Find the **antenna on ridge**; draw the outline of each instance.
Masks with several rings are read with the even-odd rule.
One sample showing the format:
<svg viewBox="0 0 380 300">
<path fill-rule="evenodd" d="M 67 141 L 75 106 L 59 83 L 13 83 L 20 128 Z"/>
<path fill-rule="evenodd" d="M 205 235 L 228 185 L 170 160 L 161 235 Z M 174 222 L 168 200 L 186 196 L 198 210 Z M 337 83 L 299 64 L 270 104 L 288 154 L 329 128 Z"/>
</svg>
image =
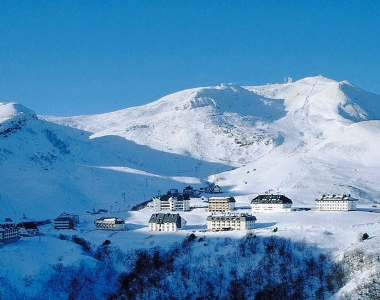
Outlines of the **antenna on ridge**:
<svg viewBox="0 0 380 300">
<path fill-rule="evenodd" d="M 285 77 L 284 80 L 284 84 L 291 83 L 292 83 L 292 77 Z"/>
</svg>

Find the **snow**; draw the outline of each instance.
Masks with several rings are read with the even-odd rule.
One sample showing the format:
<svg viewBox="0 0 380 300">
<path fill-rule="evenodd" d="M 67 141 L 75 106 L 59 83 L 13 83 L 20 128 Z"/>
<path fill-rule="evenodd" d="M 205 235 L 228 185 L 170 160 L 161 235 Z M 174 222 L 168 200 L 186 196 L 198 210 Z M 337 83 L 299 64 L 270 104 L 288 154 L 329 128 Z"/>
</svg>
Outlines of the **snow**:
<svg viewBox="0 0 380 300">
<path fill-rule="evenodd" d="M 0 249 L 0 264 L 2 268 L 2 276 L 6 276 L 10 281 L 18 285 L 20 291 L 27 292 L 30 296 L 35 292 L 23 283 L 29 278 L 33 278 L 32 286 L 38 290 L 38 282 L 44 282 L 44 277 L 50 273 L 41 271 L 59 263 L 70 265 L 85 261 L 89 264 L 95 264 L 94 259 L 83 254 L 79 246 L 68 241 L 58 239 L 58 234 L 82 236 L 96 246 L 100 245 L 106 240 L 111 241 L 111 245 L 118 246 L 126 252 L 136 249 L 142 249 L 158 246 L 168 250 L 174 242 L 180 242 L 191 233 L 205 237 L 212 243 L 213 239 L 227 237 L 242 238 L 248 231 L 220 232 L 206 232 L 206 218 L 209 213 L 205 208 L 196 208 L 188 212 L 180 212 L 181 216 L 187 221 L 186 229 L 174 233 L 156 232 L 149 232 L 147 224 L 150 217 L 154 212 L 152 208 L 148 207 L 143 210 L 112 214 L 125 219 L 127 230 L 118 232 L 94 230 L 93 222 L 99 215 L 84 214 L 80 216 L 80 223 L 76 230 L 54 230 L 52 224 L 39 227 L 44 234 L 40 237 L 22 238 L 18 243 L 6 245 Z M 333 253 L 338 259 L 340 254 L 359 245 L 368 252 L 378 244 L 380 218 L 380 209 L 364 206 L 353 212 L 324 212 L 312 210 L 304 211 L 257 213 L 256 227 L 253 231 L 257 236 L 276 236 L 314 245 L 328 253 Z M 249 198 L 239 197 L 237 212 L 250 212 L 247 208 Z M 359 241 L 364 232 L 368 233 L 371 239 L 364 242 Z M 205 204 L 199 199 L 191 199 L 192 205 L 200 205 Z M 110 214 L 103 214 L 99 216 L 110 216 Z M 274 227 L 279 230 L 273 232 Z"/>
<path fill-rule="evenodd" d="M 18 103 L 11 102 L 7 103 L 0 102 L 0 121 L 1 123 L 5 121 L 15 117 L 15 116 L 24 115 L 35 116 L 35 114 L 33 111 Z"/>
<path fill-rule="evenodd" d="M 312 244 L 339 259 L 346 250 L 361 248 L 366 254 L 374 252 L 378 243 L 380 215 L 377 206 L 379 202 L 380 130 L 380 96 L 363 91 L 346 81 L 338 82 L 319 75 L 302 79 L 292 83 L 242 87 L 236 84 L 224 84 L 214 87 L 194 88 L 169 95 L 149 104 L 100 115 L 67 117 L 38 116 L 31 110 L 17 103 L 0 103 L 0 190 L 1 218 L 11 217 L 16 223 L 24 217 L 37 220 L 53 219 L 63 212 L 80 214 L 80 221 L 77 230 L 59 232 L 50 224 L 39 228 L 45 234 L 41 237 L 23 238 L 17 243 L 2 246 L 0 258 L 1 274 L 15 284 L 20 293 L 37 294 L 52 267 L 58 263 L 69 265 L 83 261 L 89 264 L 96 264 L 96 260 L 83 252 L 80 246 L 58 237 L 60 233 L 71 236 L 77 235 L 97 246 L 108 240 L 125 251 L 158 246 L 168 249 L 174 242 L 180 242 L 191 233 L 211 238 L 224 237 L 242 238 L 247 232 L 206 233 L 207 204 L 201 199 L 191 199 L 192 211 L 179 213 L 187 222 L 186 230 L 174 233 L 148 232 L 148 221 L 154 210 L 149 206 L 139 211 L 130 211 L 132 207 L 172 188 L 181 189 L 190 184 L 196 188 L 206 187 L 206 181 L 215 183 L 222 187 L 223 195 L 235 197 L 238 212 L 250 212 L 249 205 L 252 198 L 267 191 L 284 194 L 292 199 L 295 207 L 313 209 L 309 211 L 276 212 L 256 214 L 257 220 L 255 234 L 262 236 L 274 235 Z M 315 212 L 315 199 L 326 193 L 337 194 L 350 194 L 359 200 L 357 212 Z M 93 221 L 99 216 L 86 213 L 103 207 L 111 211 L 101 216 L 125 218 L 127 231 L 121 232 L 95 231 Z M 31 285 L 24 283 L 28 275 L 36 277 Z M 349 291 L 356 286 L 351 281 L 341 292 Z M 363 242 L 359 238 L 365 231 L 371 238 Z"/>
</svg>

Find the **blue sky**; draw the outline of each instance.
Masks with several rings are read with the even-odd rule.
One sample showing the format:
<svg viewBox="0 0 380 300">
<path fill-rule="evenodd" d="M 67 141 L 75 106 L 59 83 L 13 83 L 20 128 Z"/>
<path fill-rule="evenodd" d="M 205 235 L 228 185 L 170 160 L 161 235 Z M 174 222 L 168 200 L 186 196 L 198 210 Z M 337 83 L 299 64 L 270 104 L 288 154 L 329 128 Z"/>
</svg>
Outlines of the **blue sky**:
<svg viewBox="0 0 380 300">
<path fill-rule="evenodd" d="M 188 88 L 232 82 L 242 85 L 257 85 L 282 81 L 286 75 L 296 80 L 309 76 L 323 75 L 336 80 L 347 80 L 365 90 L 380 94 L 380 1 L 308 1 L 270 1 L 142 1 L 0 1 L 0 102 L 15 101 L 35 110 L 37 114 L 63 116 L 102 113 L 148 103 L 168 94 Z"/>
</svg>

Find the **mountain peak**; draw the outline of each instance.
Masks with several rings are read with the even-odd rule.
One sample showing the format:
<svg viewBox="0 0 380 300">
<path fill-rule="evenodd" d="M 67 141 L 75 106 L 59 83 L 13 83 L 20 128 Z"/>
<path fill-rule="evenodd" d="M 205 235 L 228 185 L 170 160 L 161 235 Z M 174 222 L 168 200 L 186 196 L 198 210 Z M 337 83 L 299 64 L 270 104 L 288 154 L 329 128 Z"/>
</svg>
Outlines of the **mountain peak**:
<svg viewBox="0 0 380 300">
<path fill-rule="evenodd" d="M 14 102 L 0 102 L 0 122 L 3 122 L 9 119 L 11 119 L 17 116 L 26 116 L 34 118 L 38 118 L 37 117 L 34 111 L 29 109 L 22 105 L 18 103 Z"/>
<path fill-rule="evenodd" d="M 308 82 L 312 83 L 312 84 L 316 82 L 316 81 L 322 83 L 339 83 L 336 80 L 332 79 L 329 78 L 323 75 L 316 75 L 318 76 L 314 76 L 306 77 L 297 81 L 295 81 L 295 83 L 300 82 Z"/>
<path fill-rule="evenodd" d="M 18 103 L 10 102 L 8 103 L 0 103 L 0 135 L 5 137 L 12 133 L 13 133 L 21 129 L 25 123 L 29 120 L 33 119 L 37 119 L 35 112 Z"/>
</svg>

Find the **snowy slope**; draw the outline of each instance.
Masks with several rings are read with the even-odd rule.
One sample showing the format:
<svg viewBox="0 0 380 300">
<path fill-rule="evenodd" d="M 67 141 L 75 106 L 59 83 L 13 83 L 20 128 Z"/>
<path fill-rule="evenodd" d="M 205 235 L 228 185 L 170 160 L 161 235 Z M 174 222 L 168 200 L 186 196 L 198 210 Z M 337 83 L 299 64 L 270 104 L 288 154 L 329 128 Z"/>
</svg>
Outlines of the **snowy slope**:
<svg viewBox="0 0 380 300">
<path fill-rule="evenodd" d="M 275 147 L 277 136 L 262 132 L 263 125 L 285 115 L 283 101 L 268 99 L 251 92 L 235 84 L 223 84 L 217 87 L 199 88 L 187 90 L 169 95 L 152 103 L 143 106 L 130 108 L 102 115 L 72 117 L 74 118 L 46 118 L 52 121 L 88 131 L 93 133 L 92 137 L 96 137 L 108 135 L 117 135 L 140 144 L 162 151 L 195 157 L 202 160 L 225 163 L 237 166 L 250 162 L 267 153 Z"/>
<path fill-rule="evenodd" d="M 350 193 L 360 198 L 362 202 L 378 202 L 378 168 L 380 164 L 379 137 L 380 97 L 363 91 L 347 82 L 338 82 L 318 75 L 287 84 L 272 84 L 254 87 L 241 87 L 235 84 L 225 84 L 215 87 L 197 88 L 172 94 L 147 105 L 99 115 L 64 118 L 48 117 L 38 118 L 34 112 L 17 103 L 1 103 L 0 108 L 0 167 L 7 172 L 0 172 L 1 187 L 0 201 L 4 203 L 5 213 L 10 216 L 37 215 L 35 207 L 44 212 L 83 211 L 101 208 L 125 209 L 172 187 L 181 188 L 189 184 L 203 186 L 206 179 L 222 186 L 224 191 L 240 195 L 251 195 L 271 190 L 288 194 L 297 204 L 313 205 L 315 198 L 324 193 Z"/>
<path fill-rule="evenodd" d="M 255 234 L 263 238 L 275 236 L 316 246 L 322 252 L 346 264 L 347 282 L 332 299 L 355 293 L 360 284 L 368 283 L 380 268 L 377 260 L 378 252 L 380 214 L 375 203 L 379 203 L 380 129 L 380 97 L 363 91 L 347 82 L 339 82 L 320 76 L 302 79 L 293 83 L 243 87 L 233 84 L 187 90 L 170 95 L 147 105 L 101 115 L 64 118 L 38 116 L 31 110 L 16 103 L 0 103 L 0 218 L 11 217 L 17 222 L 23 216 L 36 219 L 54 218 L 63 211 L 80 214 L 78 229 L 63 232 L 69 237 L 61 238 L 51 224 L 40 227 L 45 236 L 21 239 L 17 244 L 6 245 L 0 249 L 0 293 L 2 299 L 43 299 L 47 294 L 55 299 L 67 299 L 72 291 L 66 288 L 81 285 L 76 280 L 90 273 L 92 277 L 85 284 L 91 293 L 77 299 L 104 299 L 104 292 L 112 292 L 119 272 L 127 271 L 133 258 L 128 251 L 159 246 L 167 250 L 193 232 L 204 239 L 204 244 L 197 242 L 195 248 L 206 261 L 195 260 L 200 266 L 216 253 L 220 258 L 235 256 L 236 246 L 230 239 L 243 239 L 246 232 L 205 233 L 207 211 L 201 207 L 182 214 L 188 222 L 187 230 L 171 234 L 148 232 L 147 223 L 153 210 L 150 206 L 140 211 L 128 211 L 132 206 L 172 187 L 181 188 L 189 184 L 198 187 L 207 179 L 218 183 L 226 194 L 236 196 L 238 212 L 247 212 L 251 198 L 266 191 L 286 193 L 294 202 L 294 206 L 315 207 L 315 198 L 325 193 L 350 193 L 360 199 L 358 212 L 335 212 L 299 211 L 284 213 L 259 214 Z M 113 211 L 107 215 L 115 215 L 125 219 L 128 230 L 124 232 L 94 231 L 93 220 L 99 216 L 85 213 L 99 208 L 105 208 Z M 113 274 L 106 273 L 110 270 L 105 263 L 69 240 L 71 236 L 78 236 L 90 242 L 94 250 L 99 249 L 105 240 L 109 240 L 115 252 Z M 207 205 L 200 199 L 191 199 L 191 205 L 202 206 Z M 359 238 L 365 231 L 371 237 L 363 243 Z M 233 265 L 224 264 L 223 269 L 227 277 Z M 56 279 L 70 271 L 75 278 Z"/>
<path fill-rule="evenodd" d="M 73 117 L 69 118 L 46 118 L 54 122 L 89 131 L 92 138 L 103 136 L 114 135 L 160 150 L 196 158 L 206 161 L 222 162 L 239 168 L 232 172 L 210 177 L 209 181 L 214 181 L 235 193 L 250 194 L 261 193 L 270 189 L 280 192 L 289 193 L 296 201 L 304 204 L 313 203 L 313 199 L 322 193 L 331 192 L 350 192 L 366 201 L 377 202 L 378 194 L 377 182 L 379 178 L 377 171 L 380 161 L 378 145 L 379 141 L 380 97 L 361 90 L 346 81 L 339 82 L 320 76 L 302 79 L 293 83 L 242 87 L 232 84 L 181 91 L 144 106 L 136 107 L 102 115 Z"/>
<path fill-rule="evenodd" d="M 217 173 L 231 168 L 222 164 L 210 163 L 191 158 L 154 150 L 116 136 L 106 136 L 92 139 L 87 132 L 62 126 L 39 119 L 33 112 L 18 104 L 9 103 L 0 105 L 0 117 L 3 121 L 0 125 L 0 202 L 2 206 L 2 218 L 8 217 L 19 219 L 24 215 L 30 218 L 53 218 L 64 211 L 80 213 L 90 210 L 104 208 L 111 210 L 124 210 L 151 197 L 172 187 L 182 188 L 189 184 L 200 184 L 202 178 L 206 178 L 210 172 Z"/>
<path fill-rule="evenodd" d="M 311 203 L 306 199 L 313 199 L 324 193 L 350 192 L 364 200 L 379 202 L 377 184 L 379 177 L 377 170 L 380 164 L 380 151 L 379 147 L 380 137 L 380 113 L 380 97 L 362 91 L 345 82 L 340 83 L 320 76 L 304 79 L 291 84 L 279 85 L 271 85 L 247 88 L 263 96 L 283 99 L 288 112 L 285 117 L 269 124 L 268 131 L 275 131 L 284 138 L 284 142 L 264 158 L 260 158 L 255 163 L 233 172 L 238 173 L 242 176 L 240 182 L 225 180 L 226 185 L 234 185 L 236 190 L 246 193 L 251 190 L 258 192 L 271 189 L 289 194 L 302 203 Z M 220 178 L 233 178 L 232 174 L 223 174 Z M 353 102 L 354 97 L 361 106 Z M 375 120 L 370 120 L 368 116 L 372 116 Z"/>
</svg>

